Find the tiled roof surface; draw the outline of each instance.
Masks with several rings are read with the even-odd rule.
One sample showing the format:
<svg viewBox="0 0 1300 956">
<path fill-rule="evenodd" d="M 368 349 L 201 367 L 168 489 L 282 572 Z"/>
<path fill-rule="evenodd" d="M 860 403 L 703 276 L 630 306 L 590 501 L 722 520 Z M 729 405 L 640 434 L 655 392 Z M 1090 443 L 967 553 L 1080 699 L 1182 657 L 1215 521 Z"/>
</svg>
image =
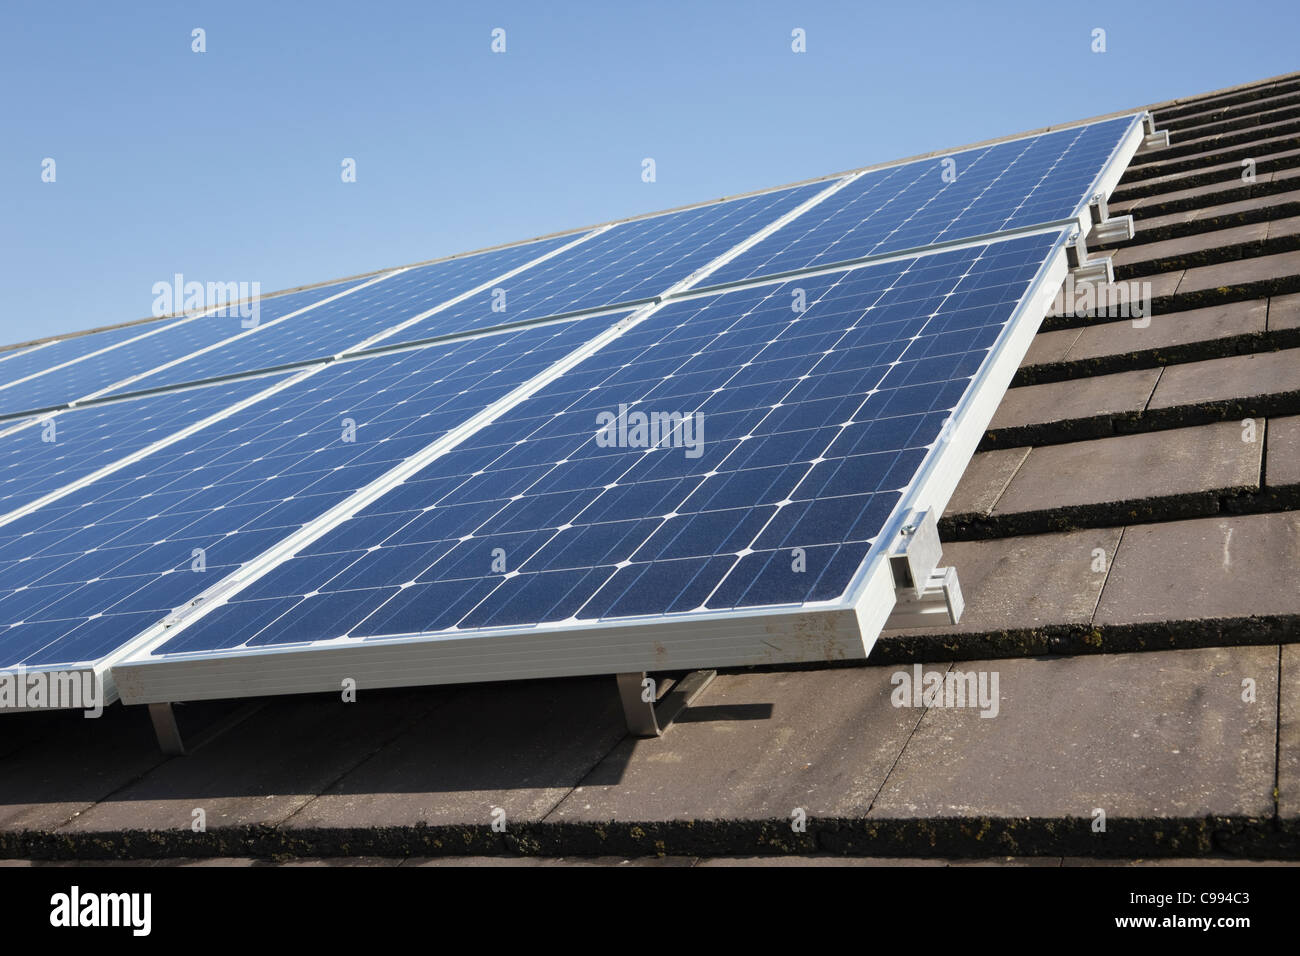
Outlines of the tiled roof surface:
<svg viewBox="0 0 1300 956">
<path fill-rule="evenodd" d="M 193 734 L 188 757 L 160 757 L 144 710 L 118 707 L 98 721 L 46 714 L 6 717 L 0 749 L 0 857 L 439 857 L 449 854 L 664 857 L 668 861 L 794 853 L 925 858 L 1030 856 L 1049 863 L 1072 857 L 1300 857 L 1300 74 L 1155 108 L 1156 126 L 1171 132 L 1170 147 L 1138 156 L 1109 202 L 1112 213 L 1135 216 L 1138 236 L 1112 250 L 1117 283 L 1150 282 L 1150 321 L 1080 314 L 1064 297 L 1044 324 L 941 522 L 946 563 L 958 567 L 968 608 L 959 626 L 885 633 L 866 666 L 723 674 L 662 739 L 628 738 L 610 677 L 363 693 L 355 705 L 318 697 L 191 705 L 181 715 Z M 1001 700 L 996 718 L 974 709 L 893 707 L 894 675 L 917 665 L 998 674 Z M 208 830 L 192 832 L 193 811 L 202 808 Z M 493 809 L 505 810 L 505 833 L 492 829 Z M 790 825 L 795 810 L 808 817 L 804 831 Z"/>
</svg>

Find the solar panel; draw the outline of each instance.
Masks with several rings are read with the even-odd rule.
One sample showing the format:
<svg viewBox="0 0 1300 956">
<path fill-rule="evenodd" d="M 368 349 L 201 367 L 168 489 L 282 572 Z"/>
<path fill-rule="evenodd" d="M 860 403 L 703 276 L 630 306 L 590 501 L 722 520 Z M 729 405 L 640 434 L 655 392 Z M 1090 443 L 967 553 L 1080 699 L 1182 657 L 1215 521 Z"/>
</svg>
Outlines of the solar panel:
<svg viewBox="0 0 1300 956">
<path fill-rule="evenodd" d="M 349 294 L 277 323 L 263 321 L 254 332 L 144 377 L 109 393 L 113 394 L 284 366 L 339 354 L 493 278 L 502 275 L 574 241 L 580 236 L 567 235 L 473 255 L 460 257 L 410 269 L 380 278 Z M 450 325 L 447 332 L 464 330 Z"/>
<path fill-rule="evenodd" d="M 865 656 L 900 594 L 892 566 L 904 535 L 942 509 L 1067 268 L 1066 248 L 1088 223 L 1088 202 L 1109 192 L 1141 140 L 1142 116 L 1095 123 L 643 218 L 320 289 L 300 315 L 282 308 L 253 331 L 204 338 L 198 325 L 114 345 L 81 365 L 98 404 L 57 414 L 87 436 L 44 471 L 18 459 L 30 422 L 0 435 L 0 539 L 0 668 L 110 670 L 127 703 L 332 689 L 346 676 L 372 687 Z M 0 389 L 0 414 L 27 415 L 68 368 Z M 107 437 L 134 417 L 150 423 L 115 449 Z"/>
<path fill-rule="evenodd" d="M 572 249 L 526 271 L 503 286 L 504 297 L 489 289 L 386 338 L 388 343 L 413 341 L 460 331 L 652 300 L 739 242 L 827 188 L 828 183 L 816 183 L 617 224 Z"/>
<path fill-rule="evenodd" d="M 112 329 L 60 338 L 31 349 L 15 351 L 0 364 L 0 385 L 5 386 L 33 376 L 45 374 L 67 363 L 76 361 L 90 354 L 138 336 L 149 329 L 153 324 L 136 324 Z"/>
<path fill-rule="evenodd" d="M 0 351 L 0 363 L 2 363 L 23 356 L 52 344 L 54 340 L 51 340 L 40 344 L 28 346 L 9 346 Z"/>
<path fill-rule="evenodd" d="M 1062 238 L 1048 234 L 671 303 L 476 434 L 156 650 L 155 654 L 558 622 L 822 601 L 840 597 L 1046 258 Z M 677 416 L 676 432 L 690 431 L 685 417 L 699 416 L 699 455 L 673 445 L 604 447 L 597 415 L 615 408 Z"/>
<path fill-rule="evenodd" d="M 582 238 L 582 234 L 562 236 L 406 270 L 285 321 L 266 323 L 253 332 L 107 391 L 117 394 L 283 366 L 337 354 L 372 342 L 389 346 L 458 334 L 541 317 L 615 306 L 653 298 L 743 238 L 827 187 L 822 182 L 622 223 L 577 243 L 572 249 L 524 269 L 520 274 L 423 318 L 422 314 Z M 140 364 L 159 365 L 176 357 L 154 347 Z M 110 369 L 126 370 L 122 348 L 110 353 Z M 28 387 L 21 399 L 29 409 L 37 398 Z M 52 384 L 38 393 L 41 400 L 61 391 Z M 94 381 L 119 378 L 111 372 L 94 377 Z"/>
<path fill-rule="evenodd" d="M 499 334 L 323 366 L 275 393 L 94 483 L 0 527 L 0 667 L 44 667 L 93 661 L 120 647 L 164 615 L 395 466 L 588 339 L 613 320 L 603 317 Z M 197 549 L 203 549 L 202 567 L 192 571 Z"/>
<path fill-rule="evenodd" d="M 709 284 L 720 284 L 799 269 L 831 265 L 864 257 L 1071 219 L 1092 195 L 1096 180 L 1121 141 L 1132 133 L 1136 120 L 1129 116 L 867 172 L 712 275 Z"/>
<path fill-rule="evenodd" d="M 272 385 L 284 375 L 252 378 L 119 402 L 89 406 L 31 419 L 0 434 L 0 523 L 10 513 L 195 424 Z"/>
<path fill-rule="evenodd" d="M 83 354 L 67 365 L 43 369 L 27 380 L 11 375 L 7 365 L 0 365 L 0 416 L 53 408 L 96 394 L 106 387 L 176 358 L 225 340 L 244 331 L 242 318 L 236 311 L 226 315 L 208 314 L 180 319 L 167 319 L 132 326 L 133 335 L 100 351 Z M 261 305 L 259 321 L 270 321 L 312 304 L 340 289 L 311 289 L 269 298 Z"/>
</svg>

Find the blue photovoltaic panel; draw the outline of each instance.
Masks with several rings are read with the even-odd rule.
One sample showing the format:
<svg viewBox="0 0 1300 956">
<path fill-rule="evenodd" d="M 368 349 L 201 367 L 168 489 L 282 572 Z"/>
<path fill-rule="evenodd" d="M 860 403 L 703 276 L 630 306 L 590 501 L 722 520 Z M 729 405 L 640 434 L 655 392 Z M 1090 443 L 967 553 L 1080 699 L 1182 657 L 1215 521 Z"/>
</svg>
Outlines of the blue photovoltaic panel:
<svg viewBox="0 0 1300 956">
<path fill-rule="evenodd" d="M 91 355 L 65 368 L 52 370 L 28 381 L 0 388 L 0 415 L 57 407 L 90 395 L 112 384 L 243 332 L 240 314 L 200 316 L 184 321 L 166 320 L 139 326 L 136 334 L 155 329 L 159 331 L 134 340 L 123 342 L 97 355 Z M 348 286 L 344 284 L 337 287 L 319 288 L 270 298 L 260 303 L 260 321 L 267 321 L 314 303 Z M 129 390 L 148 387 L 143 384 L 132 384 Z M 0 364 L 0 375 L 6 366 Z"/>
<path fill-rule="evenodd" d="M 1061 235 L 1041 235 L 669 303 L 592 356 L 259 579 L 158 648 L 157 655 L 337 639 L 790 604 L 839 598 Z M 600 426 L 621 408 L 679 417 L 676 434 L 687 440 L 684 423 L 702 421 L 698 456 L 688 440 L 679 447 L 601 447 Z M 803 570 L 795 570 L 794 549 L 802 549 Z"/>
<path fill-rule="evenodd" d="M 269 368 L 335 355 L 393 326 L 578 238 L 572 234 L 412 268 L 274 326 L 267 326 L 250 335 L 132 383 L 124 390 L 138 390 Z M 446 332 L 463 331 L 463 327 L 448 325 Z"/>
<path fill-rule="evenodd" d="M 651 299 L 827 187 L 829 183 L 821 182 L 684 210 L 619 224 L 501 284 L 505 292 L 504 310 L 494 310 L 494 293 L 488 290 L 413 325 L 385 341 L 412 342 L 470 328 L 480 328 Z"/>
<path fill-rule="evenodd" d="M 0 517 L 43 496 L 224 409 L 284 379 L 285 374 L 259 377 L 70 410 L 0 437 Z"/>
<path fill-rule="evenodd" d="M 26 346 L 8 347 L 0 352 L 0 363 L 3 363 L 38 350 L 45 346 L 41 345 L 35 346 Z M 54 344 L 52 342 L 46 344 Z"/>
<path fill-rule="evenodd" d="M 101 659 L 177 607 L 550 365 L 614 320 L 608 317 L 541 326 L 334 364 L 143 459 L 0 528 L 0 667 L 61 665 Z M 202 571 L 193 570 L 195 548 L 206 549 Z"/>
<path fill-rule="evenodd" d="M 715 285 L 815 266 L 828 266 L 853 259 L 1066 219 L 1088 198 L 1096 178 L 1134 121 L 1129 116 L 868 172 L 710 275 L 704 285 Z M 945 159 L 954 160 L 955 180 L 944 179 Z"/>
<path fill-rule="evenodd" d="M 68 362 L 136 336 L 156 327 L 157 323 L 142 323 L 114 329 L 78 335 L 58 340 L 37 348 L 17 351 L 9 357 L 0 362 L 0 387 L 38 373 L 42 373 Z"/>
</svg>

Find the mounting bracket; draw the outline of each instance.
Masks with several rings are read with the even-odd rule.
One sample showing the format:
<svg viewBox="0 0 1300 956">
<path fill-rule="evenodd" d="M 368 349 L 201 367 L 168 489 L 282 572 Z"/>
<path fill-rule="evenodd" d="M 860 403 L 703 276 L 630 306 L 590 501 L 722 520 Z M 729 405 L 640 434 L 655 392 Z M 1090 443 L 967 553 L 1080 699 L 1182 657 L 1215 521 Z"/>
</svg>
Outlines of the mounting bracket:
<svg viewBox="0 0 1300 956">
<path fill-rule="evenodd" d="M 697 670 L 690 672 L 677 681 L 661 699 L 656 699 L 654 681 L 643 672 L 620 673 L 615 676 L 628 730 L 632 735 L 645 738 L 661 736 L 666 728 L 703 692 L 716 676 L 716 670 Z"/>
<path fill-rule="evenodd" d="M 1134 219 L 1132 215 L 1125 215 L 1094 224 L 1087 238 L 1098 245 L 1115 244 L 1125 242 L 1134 238 L 1136 232 Z"/>
<path fill-rule="evenodd" d="M 1154 118 L 1147 112 L 1144 122 L 1144 134 L 1142 142 L 1136 151 L 1137 156 L 1145 153 L 1168 147 L 1170 143 L 1170 135 L 1168 130 L 1156 130 L 1154 124 Z"/>
<path fill-rule="evenodd" d="M 1086 241 L 1082 233 L 1074 233 L 1066 247 L 1068 265 L 1075 282 L 1102 283 L 1108 284 L 1114 281 L 1113 267 L 1109 256 L 1089 261 Z"/>
<path fill-rule="evenodd" d="M 934 511 L 913 512 L 889 552 L 889 561 L 895 584 L 896 605 L 885 623 L 885 628 L 924 627 L 958 623 L 965 607 L 955 567 L 937 567 L 942 552 Z"/>
<path fill-rule="evenodd" d="M 1100 245 L 1128 241 L 1135 236 L 1135 224 L 1132 215 L 1111 217 L 1106 200 L 1101 194 L 1093 197 L 1089 205 L 1091 228 L 1085 240 Z"/>
</svg>

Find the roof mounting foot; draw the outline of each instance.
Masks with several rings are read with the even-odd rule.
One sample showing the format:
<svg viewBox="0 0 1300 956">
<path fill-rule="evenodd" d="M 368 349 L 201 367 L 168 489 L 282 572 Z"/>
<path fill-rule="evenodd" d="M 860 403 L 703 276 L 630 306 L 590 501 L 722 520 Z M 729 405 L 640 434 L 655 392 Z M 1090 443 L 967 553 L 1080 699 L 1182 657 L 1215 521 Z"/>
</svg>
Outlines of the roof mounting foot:
<svg viewBox="0 0 1300 956">
<path fill-rule="evenodd" d="M 180 756 L 186 753 L 173 708 L 171 703 L 151 703 L 147 706 L 161 752 L 169 756 Z"/>
<path fill-rule="evenodd" d="M 1170 143 L 1169 130 L 1155 130 L 1154 119 L 1151 114 L 1147 113 L 1144 120 L 1144 134 L 1142 142 L 1135 153 L 1138 155 L 1168 147 Z"/>
<path fill-rule="evenodd" d="M 1113 265 L 1109 256 L 1089 260 L 1086 240 L 1082 234 L 1075 232 L 1066 248 L 1068 265 L 1075 282 L 1100 283 L 1110 284 L 1114 281 Z"/>
<path fill-rule="evenodd" d="M 643 672 L 620 673 L 615 676 L 628 730 L 634 736 L 646 738 L 661 736 L 666 728 L 703 692 L 716 676 L 716 670 L 696 670 L 688 673 L 675 683 L 661 699 L 656 699 L 656 683 Z"/>
<path fill-rule="evenodd" d="M 1132 215 L 1125 215 L 1094 224 L 1088 236 L 1089 240 L 1099 245 L 1118 244 L 1132 239 L 1135 235 L 1135 223 Z"/>
<path fill-rule="evenodd" d="M 890 552 L 889 559 L 895 585 L 896 604 L 885 624 L 886 628 L 923 627 L 958 623 L 964 609 L 964 602 L 955 568 L 937 566 L 942 550 L 933 511 L 914 512 L 900 533 Z"/>
<path fill-rule="evenodd" d="M 1132 239 L 1135 234 L 1134 218 L 1130 215 L 1114 217 L 1110 215 L 1105 197 L 1099 194 L 1093 197 L 1089 205 L 1090 230 L 1086 235 L 1086 242 L 1091 242 L 1099 245 L 1119 243 Z"/>
</svg>

